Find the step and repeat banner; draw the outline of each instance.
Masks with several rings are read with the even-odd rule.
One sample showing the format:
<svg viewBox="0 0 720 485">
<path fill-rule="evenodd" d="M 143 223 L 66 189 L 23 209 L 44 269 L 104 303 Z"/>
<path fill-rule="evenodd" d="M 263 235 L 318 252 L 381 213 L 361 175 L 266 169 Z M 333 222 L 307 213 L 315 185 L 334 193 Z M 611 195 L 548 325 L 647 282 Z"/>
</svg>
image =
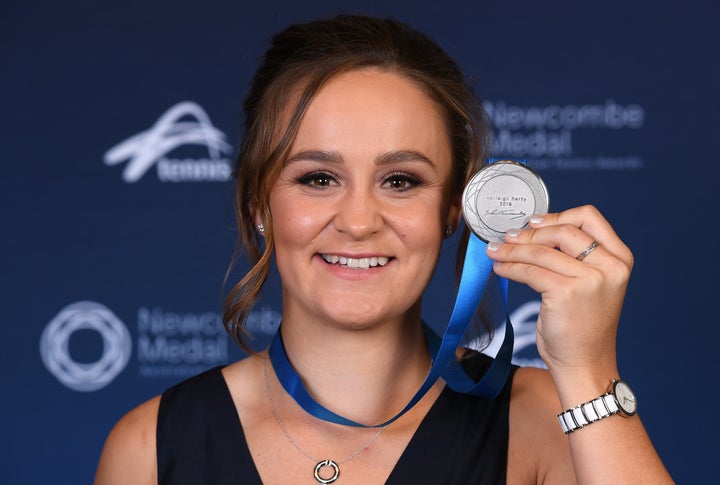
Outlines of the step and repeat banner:
<svg viewBox="0 0 720 485">
<path fill-rule="evenodd" d="M 1 91 L 3 115 L 1 122 L 0 351 L 0 484 L 91 483 L 106 433 L 126 411 L 193 374 L 243 357 L 221 328 L 222 283 L 236 243 L 232 186 L 228 179 L 240 134 L 242 97 L 271 34 L 290 23 L 347 11 L 390 16 L 409 22 L 435 38 L 465 69 L 494 124 L 493 155 L 525 159 L 546 179 L 553 211 L 589 203 L 601 209 L 636 255 L 636 264 L 619 330 L 620 370 L 639 395 L 640 413 L 662 457 L 678 483 L 708 483 L 716 440 L 714 385 L 720 321 L 713 302 L 720 256 L 716 212 L 718 134 L 718 9 L 709 3 L 647 2 L 643 5 L 521 1 L 371 2 L 350 1 L 180 2 L 9 2 L 0 8 Z M 542 367 L 534 344 L 539 297 L 524 286 L 511 285 L 510 310 L 516 331 L 515 362 Z M 427 320 L 439 329 L 448 319 L 452 305 L 455 238 L 449 239 L 423 309 Z M 281 309 L 277 276 L 273 276 L 249 321 L 261 349 L 278 327 Z M 234 283 L 246 268 L 244 260 L 227 277 Z"/>
</svg>

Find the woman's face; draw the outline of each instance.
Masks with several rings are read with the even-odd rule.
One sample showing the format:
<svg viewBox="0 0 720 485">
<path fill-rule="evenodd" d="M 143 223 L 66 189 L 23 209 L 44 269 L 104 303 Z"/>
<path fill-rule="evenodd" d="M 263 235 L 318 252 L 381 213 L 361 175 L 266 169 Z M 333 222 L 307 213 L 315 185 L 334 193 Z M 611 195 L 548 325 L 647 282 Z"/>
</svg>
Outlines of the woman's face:
<svg viewBox="0 0 720 485">
<path fill-rule="evenodd" d="M 434 271 L 446 226 L 458 224 L 460 198 L 451 193 L 451 150 L 440 108 L 416 85 L 400 75 L 377 69 L 350 71 L 333 78 L 316 96 L 308 108 L 281 173 L 271 190 L 269 202 L 272 217 L 276 260 L 283 287 L 284 318 L 305 317 L 326 323 L 362 327 L 402 317 L 412 310 L 419 316 L 420 298 Z"/>
</svg>

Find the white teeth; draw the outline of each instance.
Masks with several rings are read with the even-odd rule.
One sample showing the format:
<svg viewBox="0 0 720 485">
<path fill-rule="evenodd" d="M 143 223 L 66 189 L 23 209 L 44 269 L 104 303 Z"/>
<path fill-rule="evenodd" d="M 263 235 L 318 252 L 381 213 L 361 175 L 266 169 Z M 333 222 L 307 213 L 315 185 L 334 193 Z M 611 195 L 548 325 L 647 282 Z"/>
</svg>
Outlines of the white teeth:
<svg viewBox="0 0 720 485">
<path fill-rule="evenodd" d="M 339 263 L 341 265 L 356 269 L 368 269 L 374 267 L 380 266 L 380 267 L 384 266 L 389 262 L 389 258 L 387 257 L 354 258 L 350 258 L 333 254 L 321 254 L 322 258 L 328 263 L 333 264 Z"/>
</svg>

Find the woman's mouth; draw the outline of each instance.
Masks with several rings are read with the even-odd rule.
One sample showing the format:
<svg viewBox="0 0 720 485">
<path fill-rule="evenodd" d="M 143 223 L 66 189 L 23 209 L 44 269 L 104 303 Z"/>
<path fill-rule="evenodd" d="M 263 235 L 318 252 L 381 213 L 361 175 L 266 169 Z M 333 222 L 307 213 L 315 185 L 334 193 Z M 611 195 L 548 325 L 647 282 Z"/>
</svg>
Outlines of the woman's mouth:
<svg viewBox="0 0 720 485">
<path fill-rule="evenodd" d="M 390 258 L 382 256 L 374 257 L 353 258 L 332 254 L 321 254 L 322 259 L 329 264 L 337 264 L 343 267 L 358 269 L 367 269 L 377 267 L 383 267 L 389 262 Z"/>
</svg>

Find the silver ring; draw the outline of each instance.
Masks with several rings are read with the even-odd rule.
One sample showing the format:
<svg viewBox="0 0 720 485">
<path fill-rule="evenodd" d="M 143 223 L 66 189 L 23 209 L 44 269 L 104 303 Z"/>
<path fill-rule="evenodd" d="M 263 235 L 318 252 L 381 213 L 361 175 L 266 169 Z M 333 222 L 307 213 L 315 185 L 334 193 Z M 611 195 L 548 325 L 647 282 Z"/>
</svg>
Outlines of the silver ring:
<svg viewBox="0 0 720 485">
<path fill-rule="evenodd" d="M 595 248 L 599 246 L 599 242 L 595 240 L 579 254 L 576 258 L 579 261 L 583 261 L 590 253 L 594 251 Z"/>
</svg>

